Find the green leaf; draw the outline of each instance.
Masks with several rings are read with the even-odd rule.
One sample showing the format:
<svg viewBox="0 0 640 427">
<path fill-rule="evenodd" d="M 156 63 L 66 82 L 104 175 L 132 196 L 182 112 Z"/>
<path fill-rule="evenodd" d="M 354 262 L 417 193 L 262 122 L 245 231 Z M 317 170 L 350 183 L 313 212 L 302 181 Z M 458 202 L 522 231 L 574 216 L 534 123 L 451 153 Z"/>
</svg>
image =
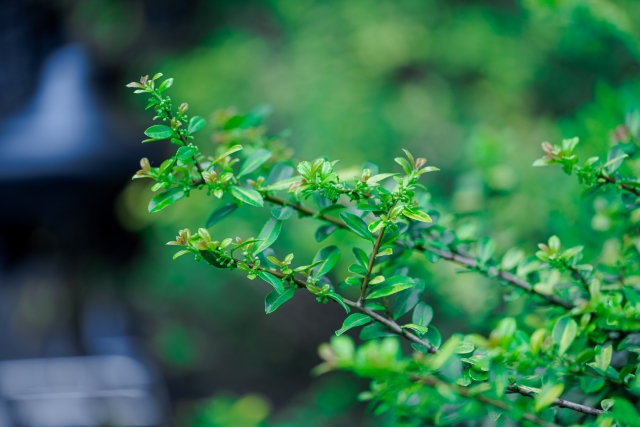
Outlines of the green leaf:
<svg viewBox="0 0 640 427">
<path fill-rule="evenodd" d="M 260 278 L 270 284 L 275 290 L 277 292 L 280 294 L 284 292 L 284 286 L 280 278 L 277 277 L 269 273 L 262 271 L 258 274 Z"/>
<path fill-rule="evenodd" d="M 390 177 L 400 175 L 397 173 L 382 173 L 384 174 L 379 174 L 372 176 L 366 181 L 368 185 L 376 184 L 381 181 Z"/>
<path fill-rule="evenodd" d="M 271 184 L 265 187 L 264 188 L 269 191 L 275 191 L 287 189 L 294 183 L 298 182 L 303 178 L 300 176 L 295 176 L 278 182 L 277 183 Z"/>
<path fill-rule="evenodd" d="M 257 169 L 266 162 L 272 157 L 272 152 L 268 150 L 264 149 L 257 149 L 251 156 L 246 159 L 240 168 L 238 172 L 237 177 L 239 178 L 252 172 Z"/>
<path fill-rule="evenodd" d="M 536 412 L 538 412 L 547 407 L 553 404 L 553 403 L 562 393 L 564 389 L 564 384 L 560 383 L 559 384 L 547 383 L 540 390 L 536 395 L 534 399 L 534 408 Z"/>
<path fill-rule="evenodd" d="M 335 301 L 343 307 L 348 314 L 350 311 L 350 307 L 345 304 L 343 299 L 342 296 L 332 291 L 328 291 L 326 295 Z"/>
<path fill-rule="evenodd" d="M 316 242 L 320 242 L 324 240 L 337 230 L 337 226 L 330 224 L 327 224 L 320 226 L 316 231 L 314 235 Z"/>
<path fill-rule="evenodd" d="M 464 341 L 459 343 L 457 350 L 456 348 L 456 353 L 461 354 L 466 354 L 471 353 L 475 350 L 475 346 L 470 342 Z"/>
<path fill-rule="evenodd" d="M 597 346 L 596 349 L 595 362 L 597 367 L 603 372 L 606 372 L 610 364 L 612 357 L 612 346 L 610 345 L 603 346 L 605 347 Z"/>
<path fill-rule="evenodd" d="M 376 254 L 376 258 L 385 256 L 392 255 L 393 253 L 393 249 L 391 248 L 387 248 L 381 251 Z"/>
<path fill-rule="evenodd" d="M 421 280 L 418 280 L 415 287 L 399 292 L 395 297 L 393 309 L 393 318 L 396 319 L 407 313 L 414 308 L 419 301 L 425 287 L 425 283 Z"/>
<path fill-rule="evenodd" d="M 172 78 L 168 78 L 162 82 L 158 88 L 158 92 L 162 92 L 171 87 L 173 83 L 174 79 Z"/>
<path fill-rule="evenodd" d="M 424 326 L 428 326 L 433 318 L 433 311 L 432 307 L 421 301 L 415 308 L 412 317 L 412 323 L 417 325 Z"/>
<path fill-rule="evenodd" d="M 604 387 L 605 383 L 605 379 L 600 377 L 580 377 L 580 385 L 584 393 L 589 394 L 597 393 L 599 391 Z"/>
<path fill-rule="evenodd" d="M 147 136 L 156 140 L 168 139 L 172 137 L 174 133 L 173 129 L 165 125 L 155 125 L 150 127 L 144 132 Z"/>
<path fill-rule="evenodd" d="M 384 276 L 380 275 L 378 275 L 369 281 L 369 285 L 375 285 L 384 282 L 385 278 Z M 366 275 L 366 272 L 365 273 Z"/>
<path fill-rule="evenodd" d="M 577 323 L 570 317 L 561 317 L 555 324 L 552 335 L 552 340 L 559 345 L 558 353 L 561 357 L 567 351 L 576 337 L 577 329 Z"/>
<path fill-rule="evenodd" d="M 418 325 L 413 323 L 409 323 L 411 324 L 406 324 L 401 326 L 402 329 L 410 329 L 416 332 L 421 335 L 425 334 L 428 332 L 429 328 L 425 326 Z"/>
<path fill-rule="evenodd" d="M 618 145 L 609 150 L 607 158 L 607 162 L 603 166 L 608 174 L 615 172 L 622 164 L 624 158 L 628 157 L 628 155 L 624 153 L 621 147 Z"/>
<path fill-rule="evenodd" d="M 171 258 L 174 260 L 179 257 L 186 254 L 190 253 L 190 251 L 188 250 L 182 250 L 178 252 Z"/>
<path fill-rule="evenodd" d="M 217 268 L 225 268 L 226 266 L 221 263 L 216 256 L 209 251 L 207 250 L 202 250 L 201 249 L 200 254 L 206 262 L 213 266 Z"/>
<path fill-rule="evenodd" d="M 348 227 L 350 229 L 358 236 L 368 240 L 372 240 L 372 236 L 368 229 L 367 224 L 359 217 L 351 213 L 347 212 L 343 212 L 340 216 Z"/>
<path fill-rule="evenodd" d="M 241 150 L 243 150 L 243 146 L 239 144 L 236 144 L 223 153 L 217 157 L 218 161 L 225 158 L 230 155 Z"/>
<path fill-rule="evenodd" d="M 340 257 L 341 251 L 337 246 L 330 246 L 323 248 L 316 254 L 314 258 L 314 263 L 322 260 L 322 263 L 316 266 L 313 270 L 314 278 L 317 278 L 326 275 L 336 264 Z"/>
<path fill-rule="evenodd" d="M 432 222 L 432 218 L 427 214 L 417 209 L 410 208 L 408 207 L 404 207 L 403 211 L 403 215 L 411 219 L 416 220 L 422 222 L 430 223 Z"/>
<path fill-rule="evenodd" d="M 262 196 L 255 190 L 251 188 L 235 186 L 232 186 L 230 190 L 231 194 L 236 198 L 241 201 L 250 205 L 258 207 L 263 207 L 264 202 Z"/>
<path fill-rule="evenodd" d="M 387 279 L 381 284 L 375 286 L 370 292 L 367 296 L 367 298 L 378 298 L 388 296 L 399 292 L 412 287 L 415 286 L 415 282 L 411 278 L 404 276 L 394 276 Z"/>
<path fill-rule="evenodd" d="M 440 332 L 435 326 L 431 325 L 428 331 L 424 337 L 423 335 L 423 339 L 428 341 L 431 344 L 437 348 L 439 348 L 442 342 L 442 337 Z"/>
<path fill-rule="evenodd" d="M 295 168 L 291 164 L 279 162 L 273 165 L 267 179 L 267 184 L 271 185 L 288 179 L 292 177 L 293 173 L 295 172 Z"/>
<path fill-rule="evenodd" d="M 364 276 L 368 273 L 368 269 L 360 265 L 361 264 L 354 263 L 349 266 L 348 271 L 359 275 Z"/>
<path fill-rule="evenodd" d="M 272 216 L 276 219 L 280 221 L 284 221 L 289 219 L 292 217 L 294 210 L 292 207 L 288 206 L 276 206 L 271 209 Z"/>
<path fill-rule="evenodd" d="M 185 196 L 185 192 L 180 188 L 176 187 L 162 193 L 160 193 L 153 197 L 149 204 L 148 209 L 149 213 L 153 213 L 157 212 L 178 201 Z"/>
<path fill-rule="evenodd" d="M 209 217 L 206 222 L 206 227 L 209 228 L 215 224 L 221 221 L 232 213 L 239 208 L 239 205 L 232 203 L 223 206 L 215 210 Z"/>
<path fill-rule="evenodd" d="M 192 160 L 193 155 L 197 152 L 196 151 L 190 147 L 186 146 L 181 146 L 178 150 L 176 154 L 176 157 L 183 162 L 188 162 L 186 161 Z"/>
<path fill-rule="evenodd" d="M 496 327 L 492 333 L 492 337 L 494 336 L 498 339 L 500 344 L 503 348 L 507 349 L 510 344 L 513 340 L 517 330 L 517 324 L 516 320 L 512 317 L 505 317 L 499 321 Z"/>
<path fill-rule="evenodd" d="M 355 246 L 352 250 L 355 256 L 356 260 L 362 267 L 366 268 L 368 267 L 369 259 L 366 253 L 361 249 Z"/>
<path fill-rule="evenodd" d="M 613 407 L 613 415 L 616 421 L 620 423 L 623 427 L 640 427 L 640 416 L 638 412 L 634 406 L 628 401 L 624 399 L 620 398 L 615 398 L 615 403 Z"/>
<path fill-rule="evenodd" d="M 412 168 L 410 164 L 406 159 L 399 157 L 394 159 L 395 162 L 399 164 L 407 175 L 411 174 L 412 170 Z"/>
<path fill-rule="evenodd" d="M 254 250 L 254 254 L 258 254 L 263 251 L 270 247 L 277 239 L 280 233 L 282 225 L 282 221 L 279 221 L 272 217 L 263 227 L 257 239 L 261 241 L 259 242 Z"/>
<path fill-rule="evenodd" d="M 202 117 L 198 116 L 195 116 L 190 119 L 188 127 L 188 133 L 191 134 L 195 133 L 202 129 L 205 126 L 206 122 Z"/>
<path fill-rule="evenodd" d="M 284 303 L 292 298 L 295 292 L 295 288 L 290 288 L 281 293 L 275 290 L 271 292 L 266 296 L 265 301 L 265 310 L 266 314 L 271 313 Z"/>
<path fill-rule="evenodd" d="M 524 257 L 524 251 L 519 248 L 511 248 L 506 252 L 502 258 L 501 263 L 501 268 L 508 271 L 516 267 Z"/>
<path fill-rule="evenodd" d="M 607 412 L 614 406 L 615 402 L 615 400 L 613 399 L 605 399 L 601 401 L 601 406 L 603 410 Z"/>
<path fill-rule="evenodd" d="M 346 331 L 355 327 L 364 325 L 371 322 L 372 318 L 367 315 L 359 313 L 354 313 L 347 317 L 344 321 L 341 329 L 338 330 L 334 333 L 338 336 L 342 335 Z"/>
<path fill-rule="evenodd" d="M 370 340 L 385 337 L 394 337 L 398 335 L 384 325 L 376 322 L 361 329 L 359 336 L 360 340 Z"/>
<path fill-rule="evenodd" d="M 456 352 L 460 342 L 462 341 L 458 335 L 454 335 L 448 339 L 440 349 L 439 353 L 436 354 L 430 362 L 429 367 L 434 370 L 437 370 L 443 367 Z"/>
<path fill-rule="evenodd" d="M 477 249 L 477 258 L 479 262 L 486 263 L 490 259 L 495 251 L 495 242 L 491 239 L 486 237 L 478 242 Z"/>
</svg>

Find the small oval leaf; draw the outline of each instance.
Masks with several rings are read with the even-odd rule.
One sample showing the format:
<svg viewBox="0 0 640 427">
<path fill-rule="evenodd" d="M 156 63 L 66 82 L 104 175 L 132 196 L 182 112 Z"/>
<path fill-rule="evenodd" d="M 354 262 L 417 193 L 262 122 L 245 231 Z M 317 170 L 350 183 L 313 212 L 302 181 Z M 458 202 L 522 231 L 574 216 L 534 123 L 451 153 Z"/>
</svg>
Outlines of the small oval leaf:
<svg viewBox="0 0 640 427">
<path fill-rule="evenodd" d="M 273 275 L 267 272 L 261 271 L 258 275 L 261 279 L 273 286 L 274 290 L 278 292 L 280 294 L 284 292 L 284 286 L 281 280 Z"/>
<path fill-rule="evenodd" d="M 322 263 L 316 266 L 313 270 L 314 277 L 317 278 L 326 275 L 336 264 L 340 257 L 341 253 L 340 249 L 336 246 L 329 246 L 324 248 L 323 248 L 318 252 L 314 258 L 314 263 L 322 260 Z"/>
<path fill-rule="evenodd" d="M 183 189 L 177 187 L 156 195 L 150 202 L 148 208 L 149 213 L 155 213 L 176 202 L 183 198 L 186 195 Z"/>
<path fill-rule="evenodd" d="M 269 150 L 263 149 L 257 149 L 251 156 L 246 159 L 240 168 L 238 172 L 237 177 L 239 178 L 252 172 L 259 168 L 263 164 L 269 160 L 272 156 L 272 154 Z"/>
<path fill-rule="evenodd" d="M 209 217 L 206 222 L 206 227 L 208 228 L 221 221 L 232 213 L 240 206 L 234 203 L 230 203 L 219 208 L 214 211 Z"/>
<path fill-rule="evenodd" d="M 342 335 L 346 331 L 355 327 L 364 325 L 371 322 L 372 318 L 367 315 L 360 313 L 356 313 L 347 317 L 344 321 L 341 329 L 338 330 L 334 333 L 338 336 Z"/>
<path fill-rule="evenodd" d="M 144 132 L 147 136 L 156 140 L 169 139 L 174 135 L 174 131 L 171 127 L 164 125 L 155 125 L 150 127 Z"/>
<path fill-rule="evenodd" d="M 235 186 L 232 186 L 230 190 L 231 194 L 237 199 L 245 203 L 258 207 L 263 207 L 264 203 L 262 196 L 255 190 L 251 188 Z"/>
<path fill-rule="evenodd" d="M 561 357 L 566 352 L 573 342 L 576 336 L 577 330 L 577 323 L 570 317 L 561 317 L 556 323 L 553 330 L 552 337 L 553 341 L 558 344 L 558 353 Z"/>
<path fill-rule="evenodd" d="M 274 311 L 280 306 L 293 297 L 296 288 L 290 288 L 281 293 L 279 293 L 275 290 L 271 292 L 266 296 L 265 301 L 265 310 L 266 314 L 272 313 Z"/>
<path fill-rule="evenodd" d="M 272 218 L 264 225 L 257 239 L 260 240 L 255 249 L 253 254 L 257 254 L 265 250 L 271 246 L 277 239 L 280 233 L 282 225 L 282 221 L 279 221 L 274 218 Z"/>
<path fill-rule="evenodd" d="M 188 127 L 188 133 L 191 134 L 195 133 L 202 129 L 205 126 L 206 122 L 202 117 L 198 116 L 195 116 L 190 119 Z"/>
<path fill-rule="evenodd" d="M 358 236 L 368 240 L 372 240 L 372 236 L 368 229 L 368 227 L 364 220 L 357 216 L 351 213 L 347 212 L 343 212 L 340 216 L 348 227 L 350 229 Z"/>
</svg>

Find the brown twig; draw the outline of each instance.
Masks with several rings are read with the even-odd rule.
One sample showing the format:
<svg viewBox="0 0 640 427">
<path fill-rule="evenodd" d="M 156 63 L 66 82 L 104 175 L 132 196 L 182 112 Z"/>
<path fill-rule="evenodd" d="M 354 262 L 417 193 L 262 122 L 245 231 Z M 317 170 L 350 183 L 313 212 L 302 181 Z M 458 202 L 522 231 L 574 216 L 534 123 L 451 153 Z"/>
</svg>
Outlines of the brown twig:
<svg viewBox="0 0 640 427">
<path fill-rule="evenodd" d="M 356 302 L 343 298 L 344 303 L 348 306 L 353 308 L 367 315 L 376 321 L 386 326 L 394 332 L 415 343 L 425 346 L 430 353 L 437 353 L 438 349 L 427 341 L 402 328 L 393 320 L 384 317 L 372 310 L 363 306 Z M 280 272 L 262 267 L 258 267 L 258 270 L 263 271 L 281 279 L 291 279 L 295 285 L 300 288 L 306 288 L 307 286 L 306 282 L 292 277 Z M 248 263 L 249 268 L 254 268 L 253 264 Z M 236 260 L 234 261 L 237 263 L 240 261 Z"/>
<path fill-rule="evenodd" d="M 572 304 L 553 295 L 549 295 L 537 292 L 530 283 L 508 272 L 502 271 L 492 266 L 485 271 L 487 275 L 497 277 L 512 285 L 537 295 L 556 305 L 569 309 L 573 308 Z M 440 249 L 429 246 L 418 245 L 413 248 L 422 252 L 428 251 L 437 255 L 446 260 L 457 263 L 471 269 L 475 269 L 478 265 L 475 259 L 457 254 L 453 252 Z"/>
<path fill-rule="evenodd" d="M 470 389 L 459 386 L 449 384 L 439 380 L 432 376 L 416 378 L 416 382 L 435 388 L 445 385 L 452 388 L 457 393 L 467 398 L 474 399 L 480 402 L 505 411 L 511 411 L 512 407 L 504 401 L 493 399 L 481 394 L 474 394 Z M 547 427 L 561 427 L 554 423 L 548 422 L 531 413 L 523 413 L 522 418 L 535 424 Z"/>
<path fill-rule="evenodd" d="M 605 411 L 595 408 L 558 398 L 554 400 L 553 405 L 563 408 L 569 409 L 586 414 L 590 415 L 597 416 L 605 412 Z M 533 398 L 536 396 L 536 393 L 532 391 L 527 388 L 522 387 L 515 384 L 512 384 L 506 387 L 510 392 L 517 393 L 521 394 L 521 395 Z"/>
<path fill-rule="evenodd" d="M 618 187 L 638 196 L 640 196 L 640 189 L 618 181 L 618 180 L 610 176 L 607 176 L 600 174 L 598 176 L 599 179 L 603 179 L 606 183 L 617 185 Z"/>
<path fill-rule="evenodd" d="M 365 298 L 372 271 L 374 267 L 376 257 L 380 248 L 383 237 L 386 227 L 384 227 L 379 233 L 373 248 L 370 259 L 368 264 L 367 271 L 362 283 L 360 296 L 357 302 L 358 305 L 363 305 Z"/>
</svg>

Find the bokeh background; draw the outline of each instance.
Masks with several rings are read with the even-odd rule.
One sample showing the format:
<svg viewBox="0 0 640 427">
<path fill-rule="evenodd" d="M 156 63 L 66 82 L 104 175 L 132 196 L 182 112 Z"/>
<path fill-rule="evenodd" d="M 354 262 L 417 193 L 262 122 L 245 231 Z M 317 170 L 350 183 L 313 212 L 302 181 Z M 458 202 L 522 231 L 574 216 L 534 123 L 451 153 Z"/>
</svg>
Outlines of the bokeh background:
<svg viewBox="0 0 640 427">
<path fill-rule="evenodd" d="M 173 250 L 164 246 L 181 227 L 200 228 L 218 202 L 199 193 L 155 215 L 147 214 L 150 183 L 130 180 L 143 155 L 158 163 L 171 154 L 171 144 L 140 145 L 152 115 L 143 111 L 145 100 L 123 87 L 141 75 L 161 72 L 176 80 L 169 93 L 174 101 L 190 103 L 190 113 L 208 117 L 218 109 L 232 107 L 244 112 L 266 103 L 274 109 L 266 124 L 270 133 L 285 131 L 298 160 L 327 155 L 347 168 L 370 160 L 389 170 L 404 147 L 442 169 L 424 180 L 445 220 L 462 233 L 494 236 L 501 252 L 517 244 L 532 254 L 536 244 L 561 229 L 563 243 L 607 245 L 607 232 L 615 226 L 598 198 L 582 197 L 578 184 L 558 170 L 531 168 L 541 143 L 579 135 L 581 156 L 604 155 L 610 143 L 624 139 L 625 115 L 637 109 L 640 101 L 640 2 L 633 0 L 295 0 L 184 0 L 4 0 L 0 1 L 0 353 L 0 426 L 48 427 L 108 425 L 209 427 L 389 425 L 384 417 L 373 417 L 356 398 L 366 385 L 343 373 L 314 378 L 309 371 L 320 362 L 315 349 L 342 324 L 342 309 L 302 296 L 267 316 L 262 307 L 268 287 L 205 267 L 184 257 L 172 262 Z M 415 257 L 411 267 L 427 284 L 427 299 L 436 311 L 434 323 L 446 337 L 454 331 L 488 333 L 500 312 L 518 317 L 525 301 L 477 275 L 457 274 L 457 268 Z M 289 221 L 274 249 L 280 254 L 295 246 L 297 258 L 311 258 L 320 246 L 313 239 L 313 220 Z M 237 216 L 209 230 L 217 237 L 257 235 L 266 215 Z M 211 144 L 210 129 L 195 141 L 202 145 Z M 346 237 L 337 234 L 327 241 L 332 244 Z"/>
</svg>

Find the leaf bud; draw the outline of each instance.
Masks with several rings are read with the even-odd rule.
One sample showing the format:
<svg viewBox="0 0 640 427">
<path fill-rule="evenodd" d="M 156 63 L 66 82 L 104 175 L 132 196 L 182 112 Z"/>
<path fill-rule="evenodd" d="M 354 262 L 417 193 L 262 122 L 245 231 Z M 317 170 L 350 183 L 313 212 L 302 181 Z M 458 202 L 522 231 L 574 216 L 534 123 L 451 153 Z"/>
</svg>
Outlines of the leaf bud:
<svg viewBox="0 0 640 427">
<path fill-rule="evenodd" d="M 140 82 L 143 86 L 144 85 L 147 83 L 149 76 L 147 75 L 141 77 Z"/>
<path fill-rule="evenodd" d="M 140 160 L 140 165 L 142 170 L 145 171 L 149 172 L 150 170 L 150 164 L 149 160 L 145 157 Z"/>
<path fill-rule="evenodd" d="M 372 173 L 371 169 L 367 168 L 366 168 L 362 170 L 361 181 L 363 182 L 367 182 L 370 177 L 371 177 Z"/>
<path fill-rule="evenodd" d="M 417 158 L 415 164 L 415 169 L 418 170 L 427 163 L 427 159 L 425 158 Z"/>
<path fill-rule="evenodd" d="M 198 233 L 198 234 L 202 239 L 208 243 L 209 242 L 211 242 L 211 237 L 208 231 L 204 228 L 199 228 Z"/>
<path fill-rule="evenodd" d="M 196 249 L 201 250 L 207 250 L 208 248 L 208 246 L 206 242 L 202 241 L 198 241 L 193 244 L 193 245 Z"/>
<path fill-rule="evenodd" d="M 551 155 L 554 149 L 552 145 L 548 142 L 547 143 L 546 141 L 541 144 L 542 148 L 543 151 L 548 154 Z"/>
<path fill-rule="evenodd" d="M 187 111 L 189 107 L 187 103 L 182 103 L 178 108 L 179 113 L 182 115 Z"/>
<path fill-rule="evenodd" d="M 204 171 L 202 175 L 202 176 L 206 183 L 214 184 L 217 182 L 218 176 L 217 178 L 217 173 L 214 171 Z"/>
<path fill-rule="evenodd" d="M 223 174 L 220 178 L 220 182 L 223 184 L 224 184 L 233 178 L 233 174 L 228 172 L 228 173 Z"/>
</svg>

